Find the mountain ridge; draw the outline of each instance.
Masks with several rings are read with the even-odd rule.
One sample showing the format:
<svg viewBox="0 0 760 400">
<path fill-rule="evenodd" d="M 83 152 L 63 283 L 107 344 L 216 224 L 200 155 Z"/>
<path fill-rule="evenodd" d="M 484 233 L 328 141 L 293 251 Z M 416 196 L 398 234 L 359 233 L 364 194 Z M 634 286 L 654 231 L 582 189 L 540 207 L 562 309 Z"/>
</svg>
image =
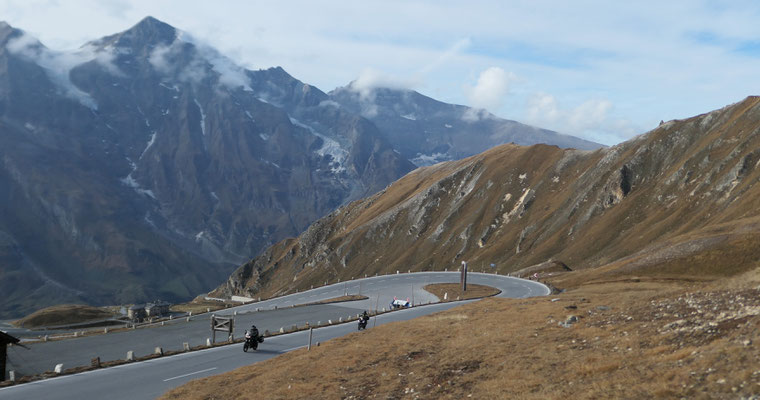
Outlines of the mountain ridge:
<svg viewBox="0 0 760 400">
<path fill-rule="evenodd" d="M 551 260 L 562 261 L 574 270 L 604 267 L 599 274 L 633 273 L 652 264 L 641 257 L 654 253 L 671 260 L 671 268 L 689 268 L 683 261 L 704 252 L 715 252 L 727 245 L 751 261 L 752 250 L 739 244 L 760 239 L 754 219 L 757 215 L 757 197 L 760 156 L 760 97 L 749 97 L 738 103 L 691 118 L 667 122 L 654 130 L 616 146 L 590 151 L 566 150 L 544 145 L 529 146 L 503 145 L 465 159 L 417 169 L 378 194 L 343 207 L 315 223 L 298 238 L 279 243 L 241 267 L 213 293 L 224 295 L 273 296 L 327 281 L 398 270 L 427 270 L 457 267 L 462 260 L 479 267 L 494 263 L 500 273 L 512 272 Z M 699 234 L 722 224 L 730 241 L 699 240 Z M 742 272 L 757 263 L 725 266 L 726 271 Z"/>
<path fill-rule="evenodd" d="M 518 122 L 499 118 L 485 110 L 441 102 L 412 90 L 381 88 L 357 88 L 354 81 L 347 86 L 335 89 L 329 93 L 330 99 L 353 112 L 361 115 L 374 122 L 386 135 L 403 156 L 411 160 L 418 166 L 425 166 L 438 162 L 458 159 L 482 152 L 494 146 L 505 143 L 528 145 L 541 143 L 585 150 L 603 147 L 603 145 L 571 136 L 522 124 Z"/>
<path fill-rule="evenodd" d="M 289 75 L 282 67 L 249 71 L 187 33 L 148 16 L 125 31 L 94 40 L 69 53 L 51 50 L 27 33 L 4 23 L 0 29 L 0 181 L 6 190 L 0 197 L 0 235 L 4 238 L 0 251 L 6 269 L 0 272 L 0 290 L 7 294 L 0 316 L 17 316 L 49 305 L 63 303 L 112 304 L 158 300 L 181 301 L 207 291 L 226 278 L 233 269 L 281 239 L 298 235 L 314 221 L 344 204 L 379 191 L 416 167 L 374 122 L 333 101 L 328 94 Z"/>
</svg>

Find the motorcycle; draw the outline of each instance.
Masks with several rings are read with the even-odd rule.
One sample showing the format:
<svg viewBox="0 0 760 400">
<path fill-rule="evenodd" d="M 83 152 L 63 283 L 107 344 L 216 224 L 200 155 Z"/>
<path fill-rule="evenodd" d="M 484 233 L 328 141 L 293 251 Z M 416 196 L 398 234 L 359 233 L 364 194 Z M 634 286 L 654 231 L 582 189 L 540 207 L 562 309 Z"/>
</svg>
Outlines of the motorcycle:
<svg viewBox="0 0 760 400">
<path fill-rule="evenodd" d="M 358 330 L 366 329 L 369 318 L 365 318 L 361 317 L 363 318 L 359 318 L 358 323 Z"/>
<path fill-rule="evenodd" d="M 263 337 L 257 334 L 252 334 L 248 331 L 246 331 L 244 345 L 243 349 L 245 353 L 250 349 L 257 350 L 259 343 L 263 343 L 264 339 Z"/>
</svg>

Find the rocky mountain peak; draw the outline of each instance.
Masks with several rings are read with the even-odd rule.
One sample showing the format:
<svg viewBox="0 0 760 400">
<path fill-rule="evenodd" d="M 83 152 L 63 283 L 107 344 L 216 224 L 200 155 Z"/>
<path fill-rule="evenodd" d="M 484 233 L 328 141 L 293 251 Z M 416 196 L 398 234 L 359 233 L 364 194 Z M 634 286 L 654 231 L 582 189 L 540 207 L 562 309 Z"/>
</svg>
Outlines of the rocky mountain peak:
<svg viewBox="0 0 760 400">
<path fill-rule="evenodd" d="M 126 31 L 122 33 L 122 38 L 129 37 L 136 42 L 143 42 L 153 44 L 169 44 L 174 41 L 177 35 L 177 29 L 168 24 L 150 16 L 148 16 Z"/>
<path fill-rule="evenodd" d="M 4 21 L 0 21 L 0 47 L 6 47 L 7 43 L 11 38 L 16 37 L 22 34 L 23 32 L 15 28 L 6 22 Z"/>
<path fill-rule="evenodd" d="M 162 46 L 170 45 L 177 38 L 179 31 L 170 25 L 150 16 L 147 16 L 135 25 L 125 31 L 109 36 L 103 38 L 93 43 L 103 46 L 111 45 L 116 47 L 125 48 L 129 48 L 136 50 L 147 47 Z"/>
</svg>

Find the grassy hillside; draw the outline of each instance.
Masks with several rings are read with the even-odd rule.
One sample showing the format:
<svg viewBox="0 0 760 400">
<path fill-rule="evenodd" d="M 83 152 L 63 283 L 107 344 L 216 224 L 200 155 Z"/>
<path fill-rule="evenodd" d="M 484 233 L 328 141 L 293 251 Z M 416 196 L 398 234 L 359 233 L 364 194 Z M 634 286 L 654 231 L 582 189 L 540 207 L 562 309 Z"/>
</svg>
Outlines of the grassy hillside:
<svg viewBox="0 0 760 400">
<path fill-rule="evenodd" d="M 757 398 L 760 390 L 760 186 L 760 98 L 752 97 L 726 108 L 689 119 L 665 123 L 653 131 L 612 148 L 587 153 L 547 146 L 501 146 L 469 159 L 418 169 L 373 197 L 350 204 L 317 222 L 299 238 L 282 242 L 240 268 L 216 294 L 276 295 L 312 284 L 378 272 L 455 267 L 464 259 L 474 266 L 495 263 L 501 272 L 535 273 L 564 292 L 555 296 L 526 299 L 491 298 L 411 321 L 393 323 L 330 341 L 310 351 L 300 350 L 223 375 L 194 381 L 163 396 L 168 399 L 255 398 L 351 399 L 528 398 Z M 386 340 L 399 330 L 405 332 L 404 340 Z"/>
<path fill-rule="evenodd" d="M 241 267 L 212 294 L 222 297 L 237 294 L 253 297 L 278 295 L 353 277 L 400 270 L 428 270 L 457 267 L 464 259 L 474 266 L 495 264 L 500 273 L 514 272 L 551 260 L 562 261 L 573 270 L 603 267 L 619 272 L 645 270 L 654 262 L 679 257 L 724 257 L 720 252 L 700 253 L 720 244 L 729 252 L 742 252 L 745 261 L 717 274 L 736 274 L 754 267 L 760 199 L 760 98 L 750 97 L 738 104 L 685 120 L 671 121 L 646 134 L 611 148 L 590 151 L 565 150 L 545 145 L 527 147 L 504 145 L 464 160 L 417 169 L 374 196 L 349 204 L 317 222 L 299 237 L 281 242 Z M 687 260 L 680 271 L 689 271 Z"/>
<path fill-rule="evenodd" d="M 103 308 L 82 305 L 70 304 L 48 307 L 37 311 L 25 317 L 13 322 L 14 325 L 31 329 L 42 327 L 59 326 L 74 324 L 111 318 L 118 315 Z"/>
<path fill-rule="evenodd" d="M 688 276 L 683 279 L 645 277 L 600 281 L 572 288 L 557 296 L 526 299 L 491 298 L 407 322 L 393 323 L 326 342 L 310 351 L 300 350 L 219 376 L 197 380 L 166 394 L 162 399 L 405 399 L 523 398 L 527 399 L 594 398 L 745 398 L 760 393 L 760 283 L 760 268 L 736 277 L 696 282 Z M 551 281 L 557 285 L 582 279 L 587 272 L 564 273 Z M 579 319 L 567 327 L 558 325 L 574 315 Z M 405 332 L 403 340 L 387 341 L 399 331 Z"/>
</svg>

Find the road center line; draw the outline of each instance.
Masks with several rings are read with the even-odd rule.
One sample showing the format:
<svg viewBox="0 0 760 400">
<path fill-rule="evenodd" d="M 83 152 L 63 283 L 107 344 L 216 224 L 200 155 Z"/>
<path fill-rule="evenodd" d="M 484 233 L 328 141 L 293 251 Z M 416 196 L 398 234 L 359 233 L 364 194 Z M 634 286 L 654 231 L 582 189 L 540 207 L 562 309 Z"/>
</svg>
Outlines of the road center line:
<svg viewBox="0 0 760 400">
<path fill-rule="evenodd" d="M 162 380 L 165 382 L 189 376 L 206 372 L 211 371 L 217 369 L 217 367 L 212 367 L 214 368 L 210 368 L 203 370 L 194 372 L 178 376 Z"/>
</svg>

